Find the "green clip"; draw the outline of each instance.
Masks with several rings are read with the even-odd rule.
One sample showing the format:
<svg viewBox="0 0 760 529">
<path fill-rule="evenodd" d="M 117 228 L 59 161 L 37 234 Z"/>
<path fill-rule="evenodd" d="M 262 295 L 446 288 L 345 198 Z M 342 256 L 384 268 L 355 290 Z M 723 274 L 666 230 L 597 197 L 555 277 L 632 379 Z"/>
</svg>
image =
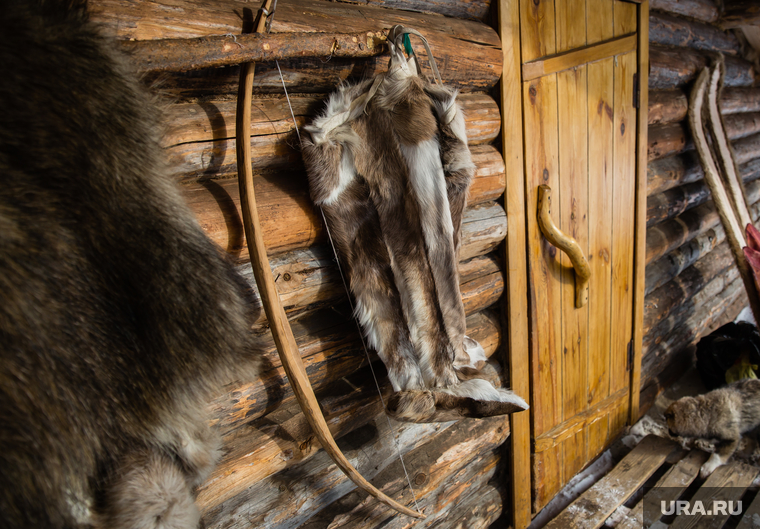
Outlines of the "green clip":
<svg viewBox="0 0 760 529">
<path fill-rule="evenodd" d="M 408 56 L 410 56 L 414 54 L 411 44 L 410 37 L 411 36 L 407 33 L 403 35 L 403 44 L 406 52 Z"/>
</svg>

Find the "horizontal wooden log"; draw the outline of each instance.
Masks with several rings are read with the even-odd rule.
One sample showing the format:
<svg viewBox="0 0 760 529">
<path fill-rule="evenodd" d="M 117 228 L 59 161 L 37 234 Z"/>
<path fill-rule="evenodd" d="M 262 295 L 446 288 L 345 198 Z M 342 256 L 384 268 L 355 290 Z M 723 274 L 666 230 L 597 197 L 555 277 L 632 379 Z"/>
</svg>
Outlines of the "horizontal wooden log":
<svg viewBox="0 0 760 529">
<path fill-rule="evenodd" d="M 744 26 L 756 26 L 760 25 L 760 7 L 755 0 L 723 0 L 723 11 L 719 20 L 719 25 L 725 29 L 736 28 Z"/>
<path fill-rule="evenodd" d="M 173 105 L 167 110 L 165 119 L 168 125 L 164 140 L 170 162 L 174 167 L 180 168 L 182 181 L 233 176 L 237 174 L 235 127 L 235 101 L 218 100 L 195 103 L 181 103 Z M 252 167 L 254 171 L 285 171 L 302 167 L 300 148 L 289 106 L 285 97 L 256 98 L 252 101 L 251 124 Z M 471 146 L 492 142 L 497 137 L 500 130 L 500 115 L 495 100 L 484 94 L 462 94 L 458 99 L 465 116 L 466 132 Z M 296 121 L 300 129 L 315 116 L 324 105 L 324 96 L 295 96 L 290 99 Z"/>
<path fill-rule="evenodd" d="M 209 529 L 229 529 L 242 522 L 247 527 L 265 527 L 269 529 L 295 528 L 339 498 L 352 491 L 355 486 L 324 452 L 320 451 L 312 457 L 268 478 L 250 484 L 244 493 L 229 499 L 208 510 L 203 511 L 204 526 Z M 402 454 L 425 444 L 436 434 L 444 430 L 440 424 L 395 423 L 392 431 L 386 416 L 380 416 L 368 424 L 343 437 L 338 444 L 347 458 L 360 474 L 370 481 L 398 458 L 394 436 Z"/>
<path fill-rule="evenodd" d="M 724 117 L 725 131 L 730 140 L 736 140 L 747 137 L 760 132 L 760 112 L 750 112 L 744 113 L 731 114 Z"/>
<path fill-rule="evenodd" d="M 650 9 L 663 11 L 696 19 L 705 22 L 714 22 L 718 20 L 719 16 L 719 12 L 715 0 L 650 0 Z"/>
<path fill-rule="evenodd" d="M 364 31 L 356 33 L 286 33 L 227 35 L 190 38 L 172 38 L 155 40 L 121 41 L 121 47 L 140 73 L 177 72 L 234 65 L 265 60 L 269 61 L 307 57 L 346 57 L 355 58 L 376 56 L 385 52 L 386 31 Z"/>
<path fill-rule="evenodd" d="M 651 196 L 662 192 L 677 186 L 692 183 L 704 178 L 704 174 L 695 152 L 676 155 L 661 159 L 654 160 L 648 163 L 647 170 L 647 194 Z"/>
<path fill-rule="evenodd" d="M 724 87 L 744 87 L 753 86 L 758 73 L 750 62 L 742 58 L 738 57 L 725 56 L 725 64 L 726 68 L 724 76 Z"/>
<path fill-rule="evenodd" d="M 653 161 L 648 164 L 647 171 L 647 194 L 652 196 L 677 186 L 692 183 L 700 180 L 705 177 L 696 153 L 688 152 Z M 759 157 L 739 165 L 739 169 L 745 184 L 756 179 L 760 178 L 760 157 Z"/>
<path fill-rule="evenodd" d="M 648 125 L 653 125 L 677 122 L 686 119 L 688 108 L 688 100 L 686 95 L 682 89 L 673 89 L 671 90 L 662 90 L 650 91 L 649 95 L 648 118 Z"/>
<path fill-rule="evenodd" d="M 718 224 L 685 244 L 677 248 L 646 267 L 645 295 L 666 283 L 677 276 L 684 270 L 695 263 L 700 258 L 710 252 L 719 244 L 725 240 L 725 233 L 722 226 Z"/>
<path fill-rule="evenodd" d="M 745 183 L 760 178 L 760 158 L 756 158 L 739 166 L 739 170 Z"/>
<path fill-rule="evenodd" d="M 688 183 L 673 187 L 668 187 L 665 191 L 655 194 L 649 194 L 647 201 L 647 227 L 654 225 L 674 217 L 693 207 L 698 206 L 710 198 L 710 191 L 701 179 L 693 183 Z M 754 161 L 739 167 L 739 174 L 742 178 L 745 187 L 760 177 L 760 158 Z M 756 186 L 750 186 L 751 193 L 755 193 Z M 683 159 L 680 157 L 672 157 L 677 161 Z M 701 170 L 697 175 L 702 176 Z"/>
<path fill-rule="evenodd" d="M 683 122 L 652 126 L 648 129 L 648 160 L 651 161 L 669 156 L 689 150 L 694 148 L 691 139 L 687 124 Z"/>
<path fill-rule="evenodd" d="M 709 63 L 708 55 L 700 51 L 688 48 L 669 48 L 654 43 L 650 47 L 650 63 L 649 90 L 666 90 L 683 86 L 696 77 L 697 73 Z M 724 81 L 726 87 L 743 87 L 752 86 L 755 74 L 752 64 L 742 58 L 728 56 L 725 58 L 726 70 Z"/>
<path fill-rule="evenodd" d="M 320 311 L 306 318 L 293 322 L 292 327 L 312 386 L 318 392 L 337 380 L 356 371 L 367 362 L 356 323 L 350 319 L 350 308 L 340 305 L 335 311 Z M 233 384 L 227 393 L 215 400 L 210 407 L 213 423 L 219 425 L 223 433 L 228 433 L 293 401 L 292 390 L 288 384 L 272 341 L 268 336 L 263 345 L 262 357 L 263 365 L 259 376 L 255 381 Z M 467 317 L 467 335 L 479 342 L 490 355 L 497 349 L 501 335 L 500 324 L 492 313 L 482 311 Z M 503 279 L 500 285 L 496 285 L 496 290 L 483 302 L 490 305 L 497 301 L 503 286 Z M 370 357 L 375 361 L 377 355 L 370 350 Z"/>
<path fill-rule="evenodd" d="M 714 226 L 719 222 L 717 211 L 711 201 L 685 212 L 677 217 L 647 229 L 646 242 L 646 263 L 649 264 Z"/>
<path fill-rule="evenodd" d="M 693 207 L 701 204 L 707 200 L 710 196 L 710 191 L 707 185 L 702 181 L 697 182 L 676 187 L 655 195 L 650 195 L 647 199 L 647 214 L 646 223 L 648 227 L 674 217 Z"/>
<path fill-rule="evenodd" d="M 718 216 L 712 201 L 708 201 L 674 218 L 651 227 L 647 229 L 647 244 L 646 263 L 650 264 L 664 255 L 677 248 L 717 225 L 719 221 Z M 760 198 L 760 181 L 756 180 L 745 185 L 745 191 L 748 203 L 755 204 Z"/>
<path fill-rule="evenodd" d="M 347 299 L 345 288 L 336 265 L 334 252 L 328 244 L 283 254 L 270 260 L 270 264 L 282 305 L 291 321 L 320 309 L 341 303 Z M 465 309 L 471 312 L 470 307 L 480 305 L 487 289 L 492 288 L 500 271 L 500 262 L 490 254 L 459 263 L 460 282 L 468 286 L 464 295 Z M 242 265 L 239 269 L 240 274 L 249 280 L 252 290 L 250 297 L 258 299 L 258 293 L 248 265 Z M 263 310 L 253 325 L 257 328 L 263 327 L 266 321 Z"/>
<path fill-rule="evenodd" d="M 720 102 L 720 109 L 722 114 L 732 114 L 746 112 L 760 112 L 760 88 L 727 88 L 722 91 Z"/>
<path fill-rule="evenodd" d="M 254 184 L 265 243 L 270 257 L 285 252 L 327 242 L 322 227 L 322 220 L 309 195 L 305 169 L 293 170 L 276 174 L 258 174 L 254 176 Z M 183 195 L 202 227 L 213 241 L 239 262 L 248 262 L 245 237 L 243 232 L 237 178 L 188 183 L 182 187 Z M 468 223 L 477 222 L 472 215 L 484 222 L 493 224 L 492 236 L 480 229 L 463 236 L 464 245 L 462 255 L 471 257 L 483 252 L 490 246 L 489 239 L 505 236 L 505 216 L 491 205 L 483 205 L 503 194 L 504 185 L 504 162 L 499 152 L 492 146 L 472 147 L 473 159 L 477 167 L 470 193 L 469 202 L 472 206 Z M 472 226 L 463 226 L 463 230 L 469 230 Z"/>
<path fill-rule="evenodd" d="M 410 455 L 406 468 L 416 479 L 420 472 L 427 473 L 436 450 L 440 457 L 466 457 L 467 445 L 471 446 L 477 462 L 478 452 L 497 455 L 494 451 L 508 436 L 509 430 L 503 426 L 509 424 L 506 417 L 454 423 L 420 424 L 390 422 L 381 414 L 373 417 L 372 421 L 342 437 L 339 442 L 344 453 L 361 474 L 374 481 L 394 482 L 399 477 L 393 475 L 398 456 L 396 442 L 401 453 Z M 255 482 L 250 482 L 244 491 L 220 503 L 202 505 L 205 528 L 237 527 L 236 523 L 244 523 L 246 527 L 289 528 L 301 525 L 339 498 L 349 494 L 355 487 L 323 452 L 320 451 L 308 459 L 298 462 L 275 475 Z M 465 495 L 468 488 L 480 485 L 492 477 L 497 461 L 489 462 L 484 469 L 476 464 L 459 466 L 457 460 L 449 460 L 449 465 L 441 465 L 441 471 L 457 481 L 444 482 L 450 492 L 449 502 Z M 471 484 L 455 484 L 464 476 L 471 478 Z M 469 474 L 461 470 L 469 468 L 473 473 Z M 462 487 L 458 492 L 453 487 Z M 440 510 L 434 503 L 431 507 Z M 444 443 L 437 439 L 448 439 Z"/>
<path fill-rule="evenodd" d="M 648 294 L 655 289 L 674 278 L 684 270 L 725 240 L 725 233 L 721 225 L 717 224 L 712 228 L 697 236 L 687 243 L 677 248 L 656 261 L 647 265 L 646 270 L 645 293 Z M 745 187 L 750 193 L 750 197 L 754 197 L 757 192 L 757 184 L 749 185 L 760 178 L 760 158 L 740 167 L 740 171 Z M 654 197 L 649 196 L 648 202 Z M 755 207 L 760 207 L 756 202 Z M 756 222 L 760 217 L 755 217 Z"/>
<path fill-rule="evenodd" d="M 648 294 L 645 298 L 644 309 L 644 321 L 643 328 L 645 334 L 655 325 L 666 318 L 674 308 L 682 305 L 716 276 L 729 267 L 734 266 L 734 260 L 727 243 L 724 241 L 706 256 L 684 270 L 679 275 Z"/>
<path fill-rule="evenodd" d="M 694 338 L 698 339 L 711 319 L 718 315 L 741 294 L 746 298 L 743 285 L 737 282 L 739 275 L 735 268 L 727 268 L 707 282 L 701 289 L 696 291 L 683 305 L 679 306 L 654 326 L 644 335 L 643 344 L 644 356 L 654 355 L 647 360 L 647 364 L 655 360 L 657 356 L 667 353 L 679 347 L 684 347 L 689 345 Z M 706 321 L 698 322 L 695 317 L 695 312 L 700 312 Z M 692 321 L 691 325 L 685 326 L 687 321 Z M 732 292 L 735 287 L 740 292 Z"/>
<path fill-rule="evenodd" d="M 398 9 L 427 13 L 433 13 L 458 18 L 480 20 L 487 23 L 491 7 L 491 0 L 336 0 L 347 4 L 370 5 L 381 6 L 385 8 Z"/>
<path fill-rule="evenodd" d="M 278 5 L 272 28 L 272 33 L 305 32 L 319 32 L 370 31 L 375 32 L 400 24 L 413 27 L 426 36 L 445 83 L 462 89 L 489 90 L 499 80 L 502 59 L 500 41 L 496 32 L 481 22 L 367 6 L 358 9 L 353 5 L 315 0 L 292 0 Z M 119 0 L 93 0 L 90 4 L 93 18 L 121 40 L 140 40 L 200 37 L 241 33 L 241 14 L 245 6 L 234 0 L 221 0 L 201 5 L 190 0 L 172 2 L 171 8 L 148 0 L 126 2 Z M 294 92 L 329 92 L 340 82 L 350 78 L 361 79 L 386 70 L 387 56 L 359 60 L 335 58 L 297 59 L 280 62 L 288 89 Z M 280 91 L 278 70 L 270 60 L 257 66 L 254 92 Z M 216 85 L 224 91 L 237 74 L 237 68 L 228 68 L 223 72 L 205 72 L 216 78 Z M 188 91 L 180 85 L 182 76 L 167 76 L 162 88 L 174 93 Z M 424 71 L 429 72 L 425 50 L 416 38 L 411 39 Z"/>
<path fill-rule="evenodd" d="M 225 456 L 200 491 L 198 501 L 204 509 L 209 509 L 245 491 L 252 484 L 273 475 L 313 456 L 321 448 L 297 403 L 292 400 L 271 413 L 249 423 L 247 427 L 226 433 L 224 445 Z M 320 405 L 332 434 L 337 439 L 366 424 L 383 412 L 381 397 L 386 400 L 391 392 L 390 384 L 379 365 L 374 367 L 377 372 L 379 388 L 375 385 L 373 374 L 367 366 L 351 375 L 336 380 L 318 393 Z M 468 331 L 481 338 L 489 356 L 498 348 L 499 330 L 496 326 L 496 314 L 480 313 L 467 320 L 471 325 Z M 494 384 L 501 386 L 508 375 L 488 366 L 486 370 Z"/>
<path fill-rule="evenodd" d="M 671 90 L 654 90 L 649 93 L 649 101 L 648 124 L 653 125 L 678 122 L 686 119 L 688 108 L 688 99 L 683 89 L 673 89 Z M 727 88 L 722 93 L 720 100 L 720 108 L 723 115 L 760 112 L 760 88 Z"/>
<path fill-rule="evenodd" d="M 722 31 L 714 26 L 682 17 L 654 11 L 650 14 L 649 23 L 649 36 L 650 42 L 662 45 L 685 47 L 703 50 L 716 51 L 736 56 L 739 50 L 739 42 L 733 34 Z"/>
<path fill-rule="evenodd" d="M 504 416 L 474 421 L 463 421 L 437 435 L 428 443 L 404 455 L 404 463 L 408 470 L 416 469 L 409 474 L 418 507 L 428 516 L 425 520 L 415 521 L 414 527 L 437 527 L 450 516 L 455 520 L 474 522 L 460 507 L 466 498 L 479 493 L 493 475 L 500 460 L 498 448 L 509 436 L 509 422 Z M 362 529 L 408 527 L 411 520 L 402 520 L 391 511 L 354 490 L 299 527 L 305 529 L 321 527 L 348 528 L 362 527 Z M 412 504 L 413 498 L 400 460 L 390 465 L 373 480 L 380 490 L 401 503 Z M 488 518 L 495 519 L 501 511 L 502 498 L 495 498 L 496 502 L 489 510 Z"/>
<path fill-rule="evenodd" d="M 167 124 L 163 142 L 169 148 L 188 143 L 199 144 L 224 140 L 233 140 L 236 136 L 235 124 L 236 104 L 234 100 L 221 99 L 190 103 L 186 102 L 170 105 L 164 113 L 164 120 Z M 327 96 L 299 94 L 289 97 L 290 106 L 286 97 L 261 97 L 252 100 L 250 136 L 269 140 L 273 143 L 284 143 L 280 150 L 289 148 L 297 150 L 297 143 L 292 143 L 295 132 L 292 116 L 294 115 L 300 129 L 322 110 Z M 485 93 L 467 93 L 458 95 L 457 101 L 462 108 L 465 119 L 466 130 L 469 146 L 493 142 L 500 130 L 500 114 L 496 102 Z M 231 165 L 225 172 L 236 173 L 236 165 Z M 262 150 L 257 156 L 267 156 L 267 151 Z M 224 148 L 234 150 L 234 142 Z M 276 147 L 270 147 L 273 153 Z M 261 149 L 261 142 L 256 146 Z"/>
<path fill-rule="evenodd" d="M 733 142 L 732 141 L 732 146 L 734 153 L 734 158 L 737 164 L 740 165 L 745 164 L 755 159 L 760 158 L 760 132 Z"/>
<path fill-rule="evenodd" d="M 729 321 L 736 317 L 741 307 L 748 304 L 742 281 L 738 278 L 729 285 L 721 285 L 707 300 L 703 295 L 696 298 L 701 304 L 689 303 L 689 310 L 679 313 L 672 318 L 668 318 L 652 329 L 645 339 L 645 350 L 642 360 L 642 387 L 646 387 L 651 379 L 661 372 L 664 367 L 668 365 L 672 357 L 695 343 L 713 327 L 713 322 L 718 321 L 730 307 L 735 313 L 727 315 Z"/>
<path fill-rule="evenodd" d="M 694 149 L 690 131 L 685 121 L 677 123 L 668 123 L 649 127 L 648 138 L 648 159 L 651 161 Z M 730 140 L 739 140 L 760 132 L 760 113 L 752 112 L 727 115 L 724 119 L 725 131 Z M 760 140 L 753 140 L 749 145 L 749 150 L 746 154 L 742 154 L 744 161 L 755 157 Z"/>
</svg>

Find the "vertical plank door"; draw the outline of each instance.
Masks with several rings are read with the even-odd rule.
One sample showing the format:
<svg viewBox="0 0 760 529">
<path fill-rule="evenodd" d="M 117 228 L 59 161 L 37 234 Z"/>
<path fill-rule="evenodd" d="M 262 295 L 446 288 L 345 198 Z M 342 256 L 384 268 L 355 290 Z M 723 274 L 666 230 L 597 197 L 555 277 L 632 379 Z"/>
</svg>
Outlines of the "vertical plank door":
<svg viewBox="0 0 760 529">
<path fill-rule="evenodd" d="M 635 343 L 636 329 L 640 326 L 643 279 L 643 255 L 640 249 L 645 227 L 640 207 L 645 197 L 645 171 L 638 156 L 641 127 L 637 86 L 640 60 L 641 19 L 646 26 L 649 6 L 617 0 L 520 0 L 520 35 L 522 92 L 529 342 L 527 356 L 530 373 L 530 411 L 532 513 L 541 510 L 567 482 L 610 443 L 628 422 L 630 413 L 637 404 L 638 387 L 631 389 L 631 379 L 637 380 L 640 345 Z M 546 239 L 538 224 L 538 188 L 544 184 L 551 188 L 551 217 L 560 231 L 576 240 L 592 271 L 585 304 L 577 306 L 575 273 L 569 257 Z M 510 352 L 513 366 L 517 361 L 518 351 Z"/>
</svg>

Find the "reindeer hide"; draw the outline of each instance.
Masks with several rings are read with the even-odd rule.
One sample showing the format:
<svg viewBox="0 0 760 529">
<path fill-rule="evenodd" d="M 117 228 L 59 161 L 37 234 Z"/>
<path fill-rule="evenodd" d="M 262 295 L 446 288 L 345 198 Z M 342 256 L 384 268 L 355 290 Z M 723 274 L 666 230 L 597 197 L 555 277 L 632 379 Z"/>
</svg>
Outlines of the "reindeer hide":
<svg viewBox="0 0 760 529">
<path fill-rule="evenodd" d="M 352 86 L 343 86 L 329 98 L 325 112 L 307 127 L 313 141 L 304 143 L 304 157 L 308 170 L 312 196 L 316 204 L 323 208 L 334 243 L 356 301 L 355 313 L 369 342 L 386 365 L 394 392 L 387 409 L 399 419 L 426 422 L 468 416 L 489 416 L 527 409 L 525 402 L 508 390 L 498 389 L 477 374 L 477 366 L 487 359 L 481 346 L 465 335 L 465 313 L 461 298 L 457 265 L 461 225 L 467 192 L 475 169 L 468 149 L 463 115 L 456 101 L 456 93 L 439 84 L 427 83 L 414 70 L 414 58 L 408 62 L 398 46 L 389 39 L 392 57 L 388 73 Z"/>
</svg>

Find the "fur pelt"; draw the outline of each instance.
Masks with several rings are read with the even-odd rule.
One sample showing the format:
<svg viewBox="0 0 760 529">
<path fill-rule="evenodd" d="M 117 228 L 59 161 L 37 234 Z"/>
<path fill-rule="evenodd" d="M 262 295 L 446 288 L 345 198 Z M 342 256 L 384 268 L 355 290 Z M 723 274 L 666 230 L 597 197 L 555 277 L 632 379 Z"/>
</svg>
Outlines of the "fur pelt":
<svg viewBox="0 0 760 529">
<path fill-rule="evenodd" d="M 707 477 L 718 467 L 726 463 L 737 449 L 742 434 L 750 432 L 760 427 L 760 379 L 744 379 L 702 395 L 683 397 L 669 406 L 664 413 L 670 435 L 690 438 L 717 439 L 718 443 L 716 450 L 701 468 L 700 473 L 702 477 Z"/>
<path fill-rule="evenodd" d="M 462 218 L 467 192 L 475 170 L 467 144 L 464 119 L 454 91 L 422 80 L 398 48 L 391 43 L 391 64 L 387 74 L 352 86 L 342 86 L 329 99 L 326 110 L 306 128 L 312 137 L 302 147 L 314 202 L 322 208 L 356 301 L 355 311 L 369 342 L 385 364 L 395 393 L 387 408 L 398 418 L 417 421 L 447 420 L 455 416 L 484 416 L 526 409 L 526 403 L 508 390 L 498 389 L 488 382 L 464 374 L 486 359 L 481 346 L 465 336 L 465 314 L 459 287 L 457 259 Z"/>
<path fill-rule="evenodd" d="M 89 21 L 82 3 L 39 0 L 4 2 L 0 8 L 0 62 L 4 72 L 0 85 L 0 429 L 0 526 L 10 528 L 196 528 L 199 521 L 191 490 L 209 473 L 219 455 L 219 439 L 207 426 L 206 402 L 231 376 L 251 377 L 256 363 L 244 285 L 213 243 L 204 234 L 173 182 L 159 145 L 158 107 L 137 82 L 126 62 Z"/>
</svg>

